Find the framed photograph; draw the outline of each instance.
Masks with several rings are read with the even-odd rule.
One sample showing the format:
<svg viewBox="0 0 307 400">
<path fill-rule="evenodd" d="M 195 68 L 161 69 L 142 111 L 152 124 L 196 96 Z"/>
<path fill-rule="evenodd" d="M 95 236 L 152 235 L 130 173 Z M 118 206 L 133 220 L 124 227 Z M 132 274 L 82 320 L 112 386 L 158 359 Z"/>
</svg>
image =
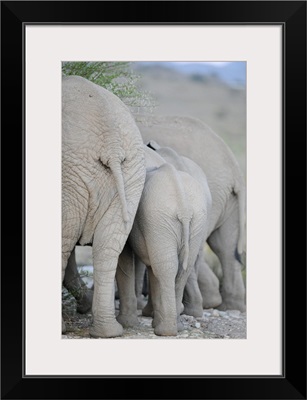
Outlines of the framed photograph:
<svg viewBox="0 0 307 400">
<path fill-rule="evenodd" d="M 278 1 L 116 2 L 24 2 L 2 1 L 1 6 L 2 46 L 2 200 L 3 243 L 2 248 L 1 395 L 3 399 L 92 399 L 96 398 L 121 399 L 158 398 L 185 399 L 306 399 L 306 260 L 305 256 L 306 164 L 306 1 Z M 242 172 L 242 186 L 246 187 L 244 212 L 245 247 L 239 243 L 228 249 L 231 235 L 240 235 L 238 226 L 226 225 L 228 210 L 242 205 L 231 203 L 217 217 L 207 242 L 220 258 L 222 275 L 219 305 L 204 301 L 208 287 L 202 293 L 204 313 L 202 317 L 187 315 L 189 308 L 185 302 L 181 330 L 169 331 L 155 315 L 152 329 L 151 318 L 138 314 L 142 327 L 113 333 L 100 327 L 109 314 L 96 308 L 100 291 L 96 289 L 92 311 L 77 318 L 74 309 L 82 306 L 72 287 L 65 283 L 68 302 L 63 327 L 62 258 L 63 201 L 62 172 L 64 148 L 73 146 L 70 136 L 65 139 L 65 127 L 76 125 L 65 112 L 86 92 L 86 104 L 94 104 L 97 92 L 112 111 L 107 124 L 113 123 L 128 136 L 134 128 L 157 154 L 166 145 L 188 158 L 196 147 L 202 148 L 197 164 L 210 160 L 210 168 L 206 169 L 208 184 L 208 207 L 216 200 L 213 181 L 222 193 L 220 177 L 229 175 L 237 165 Z M 139 200 L 135 202 L 120 191 L 121 179 L 114 178 L 124 219 L 135 218 Z M 93 244 L 94 259 L 100 245 L 95 246 L 91 224 L 74 243 Z M 111 158 L 102 156 L 97 159 L 109 177 L 113 171 Z M 224 144 L 204 150 L 215 137 L 211 129 L 221 137 L 230 153 L 223 153 Z M 130 154 L 120 135 L 121 162 L 129 163 Z M 98 267 L 93 279 L 82 280 L 82 288 L 101 282 Z M 112 77 L 102 85 L 108 89 L 93 89 L 100 77 Z M 93 108 L 83 114 L 74 108 L 74 118 L 87 119 Z M 123 326 L 122 310 L 115 301 L 114 312 Z M 94 158 L 98 143 L 88 147 L 87 157 Z M 241 189 L 233 185 L 232 199 L 239 199 Z M 92 192 L 93 204 L 106 195 Z M 232 269 L 224 267 L 232 262 L 224 255 L 229 251 L 234 262 Z M 151 285 L 154 311 L 159 302 Z M 218 283 L 219 273 L 211 265 L 210 272 Z M 67 171 L 76 171 L 76 163 L 68 166 Z M 17 237 L 21 221 L 22 243 Z M 81 92 L 78 85 L 91 85 Z M 115 297 L 110 278 L 111 300 Z M 134 179 L 124 177 L 125 186 Z M 160 170 L 156 165 L 147 174 Z M 72 182 L 80 174 L 73 172 Z M 176 140 L 170 139 L 174 129 Z"/>
</svg>

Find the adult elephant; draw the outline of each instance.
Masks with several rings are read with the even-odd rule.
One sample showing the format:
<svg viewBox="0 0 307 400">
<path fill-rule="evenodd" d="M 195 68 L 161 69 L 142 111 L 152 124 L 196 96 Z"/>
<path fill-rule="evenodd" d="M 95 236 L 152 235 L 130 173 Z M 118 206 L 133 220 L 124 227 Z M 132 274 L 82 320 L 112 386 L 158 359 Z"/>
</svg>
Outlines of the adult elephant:
<svg viewBox="0 0 307 400">
<path fill-rule="evenodd" d="M 94 289 L 92 310 L 93 316 L 93 324 L 90 330 L 91 337 L 113 337 L 122 335 L 123 327 L 115 320 L 114 299 L 114 280 L 119 255 L 123 248 L 131 229 L 145 180 L 145 166 L 143 144 L 140 133 L 129 110 L 117 96 L 81 77 L 72 76 L 63 78 L 62 87 L 62 280 L 64 277 L 68 259 L 76 244 L 84 245 L 92 242 L 93 249 L 94 279 Z"/>
<path fill-rule="evenodd" d="M 172 148 L 181 155 L 190 158 L 200 166 L 206 175 L 212 198 L 212 206 L 209 227 L 208 243 L 221 262 L 223 271 L 222 298 L 220 309 L 237 309 L 245 312 L 245 289 L 241 272 L 240 255 L 244 252 L 245 240 L 245 187 L 244 180 L 237 161 L 235 157 L 225 142 L 200 120 L 191 117 L 169 116 L 140 115 L 135 118 L 145 143 L 155 149 L 156 144 L 150 140 L 157 142 L 159 146 Z"/>
</svg>

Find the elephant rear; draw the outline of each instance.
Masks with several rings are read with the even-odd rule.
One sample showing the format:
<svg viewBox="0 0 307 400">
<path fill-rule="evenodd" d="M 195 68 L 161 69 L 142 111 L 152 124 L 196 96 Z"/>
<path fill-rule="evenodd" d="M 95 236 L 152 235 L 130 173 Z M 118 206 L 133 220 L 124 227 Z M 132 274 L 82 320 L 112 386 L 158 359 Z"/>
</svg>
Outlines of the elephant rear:
<svg viewBox="0 0 307 400">
<path fill-rule="evenodd" d="M 67 260 L 76 243 L 84 244 L 93 243 L 93 261 L 95 272 L 93 307 L 93 325 L 89 333 L 95 337 L 112 337 L 121 335 L 123 327 L 115 320 L 113 285 L 119 255 L 122 251 L 130 231 L 142 191 L 145 178 L 145 165 L 143 144 L 139 130 L 128 108 L 117 96 L 105 89 L 81 77 L 72 76 L 63 79 L 62 90 L 62 212 L 62 253 L 63 275 L 67 264 Z"/>
<path fill-rule="evenodd" d="M 186 202 L 190 210 L 192 217 L 189 224 L 189 236 L 188 240 L 189 246 L 189 251 L 192 255 L 192 259 L 190 259 L 190 263 L 194 265 L 200 248 L 202 247 L 206 240 L 209 227 L 210 216 L 212 205 L 212 197 L 208 185 L 202 185 L 189 174 L 181 171 L 178 171 L 183 183 L 185 194 Z M 182 222 L 184 228 L 183 231 L 183 243 L 188 243 L 185 235 L 187 231 L 187 228 L 185 228 L 186 220 L 183 219 Z M 183 263 L 183 268 L 185 268 L 186 263 Z M 180 214 L 178 219 L 182 219 Z"/>
</svg>

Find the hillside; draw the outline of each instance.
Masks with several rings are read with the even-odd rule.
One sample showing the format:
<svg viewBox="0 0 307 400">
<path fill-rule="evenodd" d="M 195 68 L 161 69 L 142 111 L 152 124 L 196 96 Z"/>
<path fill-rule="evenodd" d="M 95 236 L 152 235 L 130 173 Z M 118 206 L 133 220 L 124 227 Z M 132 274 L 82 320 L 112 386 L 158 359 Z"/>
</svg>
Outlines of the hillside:
<svg viewBox="0 0 307 400">
<path fill-rule="evenodd" d="M 176 63 L 132 63 L 133 70 L 142 76 L 139 84 L 145 90 L 151 93 L 157 105 L 153 112 L 156 114 L 169 114 L 186 115 L 198 118 L 210 126 L 217 134 L 221 136 L 233 151 L 245 176 L 246 160 L 246 94 L 245 85 L 235 86 L 225 83 L 219 75 L 213 71 L 218 70 L 221 76 L 221 67 L 215 68 L 212 66 L 208 73 L 208 68 L 203 69 L 194 65 L 189 65 L 184 69 L 172 64 Z M 236 69 L 237 65 L 233 65 L 228 68 Z M 203 72 L 207 69 L 207 73 Z"/>
</svg>

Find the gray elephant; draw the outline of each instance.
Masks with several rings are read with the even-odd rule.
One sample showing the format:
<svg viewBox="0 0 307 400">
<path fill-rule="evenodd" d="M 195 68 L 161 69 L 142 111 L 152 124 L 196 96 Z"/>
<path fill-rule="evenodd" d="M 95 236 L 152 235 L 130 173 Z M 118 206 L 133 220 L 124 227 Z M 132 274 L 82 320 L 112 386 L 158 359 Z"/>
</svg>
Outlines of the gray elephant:
<svg viewBox="0 0 307 400">
<path fill-rule="evenodd" d="M 209 267 L 205 260 L 204 253 L 204 247 L 202 247 L 198 256 L 193 270 L 189 276 L 187 284 L 185 288 L 183 301 L 184 307 L 183 313 L 197 317 L 201 317 L 203 314 L 203 308 L 211 308 L 219 306 L 222 302 L 222 300 L 219 289 L 219 280 Z M 196 179 L 204 188 L 208 187 L 207 179 L 202 169 L 194 162 L 189 158 L 180 156 L 172 149 L 168 147 L 160 147 L 155 141 L 150 141 L 148 146 L 155 150 L 164 160 L 170 163 L 179 171 L 183 171 L 188 173 Z M 142 312 L 143 315 L 148 316 L 152 315 L 152 306 L 150 297 Z M 202 304 L 198 301 L 201 292 Z"/>
<path fill-rule="evenodd" d="M 94 279 L 94 289 L 92 311 L 94 321 L 89 333 L 94 337 L 113 337 L 122 335 L 123 327 L 116 321 L 114 306 L 114 280 L 119 255 L 122 251 L 131 229 L 144 184 L 145 176 L 145 166 L 143 145 L 139 130 L 129 110 L 117 96 L 83 78 L 74 76 L 63 78 L 62 87 L 62 278 L 63 280 L 68 259 L 77 243 L 81 245 L 92 243 L 93 249 Z"/>
<path fill-rule="evenodd" d="M 176 335 L 181 326 L 179 317 L 182 310 L 183 291 L 189 275 L 194 266 L 200 249 L 204 244 L 207 233 L 209 217 L 211 206 L 211 196 L 208 185 L 200 185 L 198 181 L 186 173 L 177 170 L 170 163 L 165 163 L 159 167 L 147 170 L 144 188 L 131 232 L 128 239 L 128 244 L 141 261 L 145 263 L 148 268 L 151 297 L 154 312 L 153 325 L 155 334 L 164 336 Z M 120 311 L 119 320 L 123 325 L 127 323 L 125 312 Z M 202 299 L 200 295 L 199 301 L 202 308 Z M 123 294 L 128 292 L 123 290 Z M 136 308 L 135 303 L 132 308 Z"/>
<path fill-rule="evenodd" d="M 184 292 L 184 313 L 191 316 L 200 317 L 203 315 L 203 308 L 214 308 L 218 306 L 223 302 L 219 290 L 219 281 L 206 262 L 203 247 L 200 251 L 194 269 L 190 275 Z M 152 140 L 148 144 L 148 146 L 154 149 L 165 160 L 175 166 L 176 169 L 180 171 L 185 171 L 195 178 L 202 185 L 206 185 L 207 181 L 206 177 L 202 169 L 193 161 L 189 157 L 180 156 L 176 151 L 169 147 L 162 147 Z M 197 307 L 198 293 L 200 289 L 203 300 L 202 307 Z M 211 224 L 213 223 L 210 215 Z"/>
<path fill-rule="evenodd" d="M 240 257 L 244 251 L 245 243 L 245 186 L 243 177 L 236 159 L 229 148 L 222 139 L 218 136 L 205 124 L 201 121 L 191 117 L 142 115 L 135 118 L 145 143 L 153 140 L 163 147 L 169 147 L 173 149 L 179 154 L 189 158 L 198 164 L 206 175 L 212 198 L 212 209 L 210 215 L 208 242 L 211 248 L 218 257 L 221 263 L 223 272 L 223 283 L 221 292 L 222 298 L 222 303 L 218 308 L 223 309 L 237 309 L 245 312 L 245 289 L 241 271 Z"/>
</svg>

